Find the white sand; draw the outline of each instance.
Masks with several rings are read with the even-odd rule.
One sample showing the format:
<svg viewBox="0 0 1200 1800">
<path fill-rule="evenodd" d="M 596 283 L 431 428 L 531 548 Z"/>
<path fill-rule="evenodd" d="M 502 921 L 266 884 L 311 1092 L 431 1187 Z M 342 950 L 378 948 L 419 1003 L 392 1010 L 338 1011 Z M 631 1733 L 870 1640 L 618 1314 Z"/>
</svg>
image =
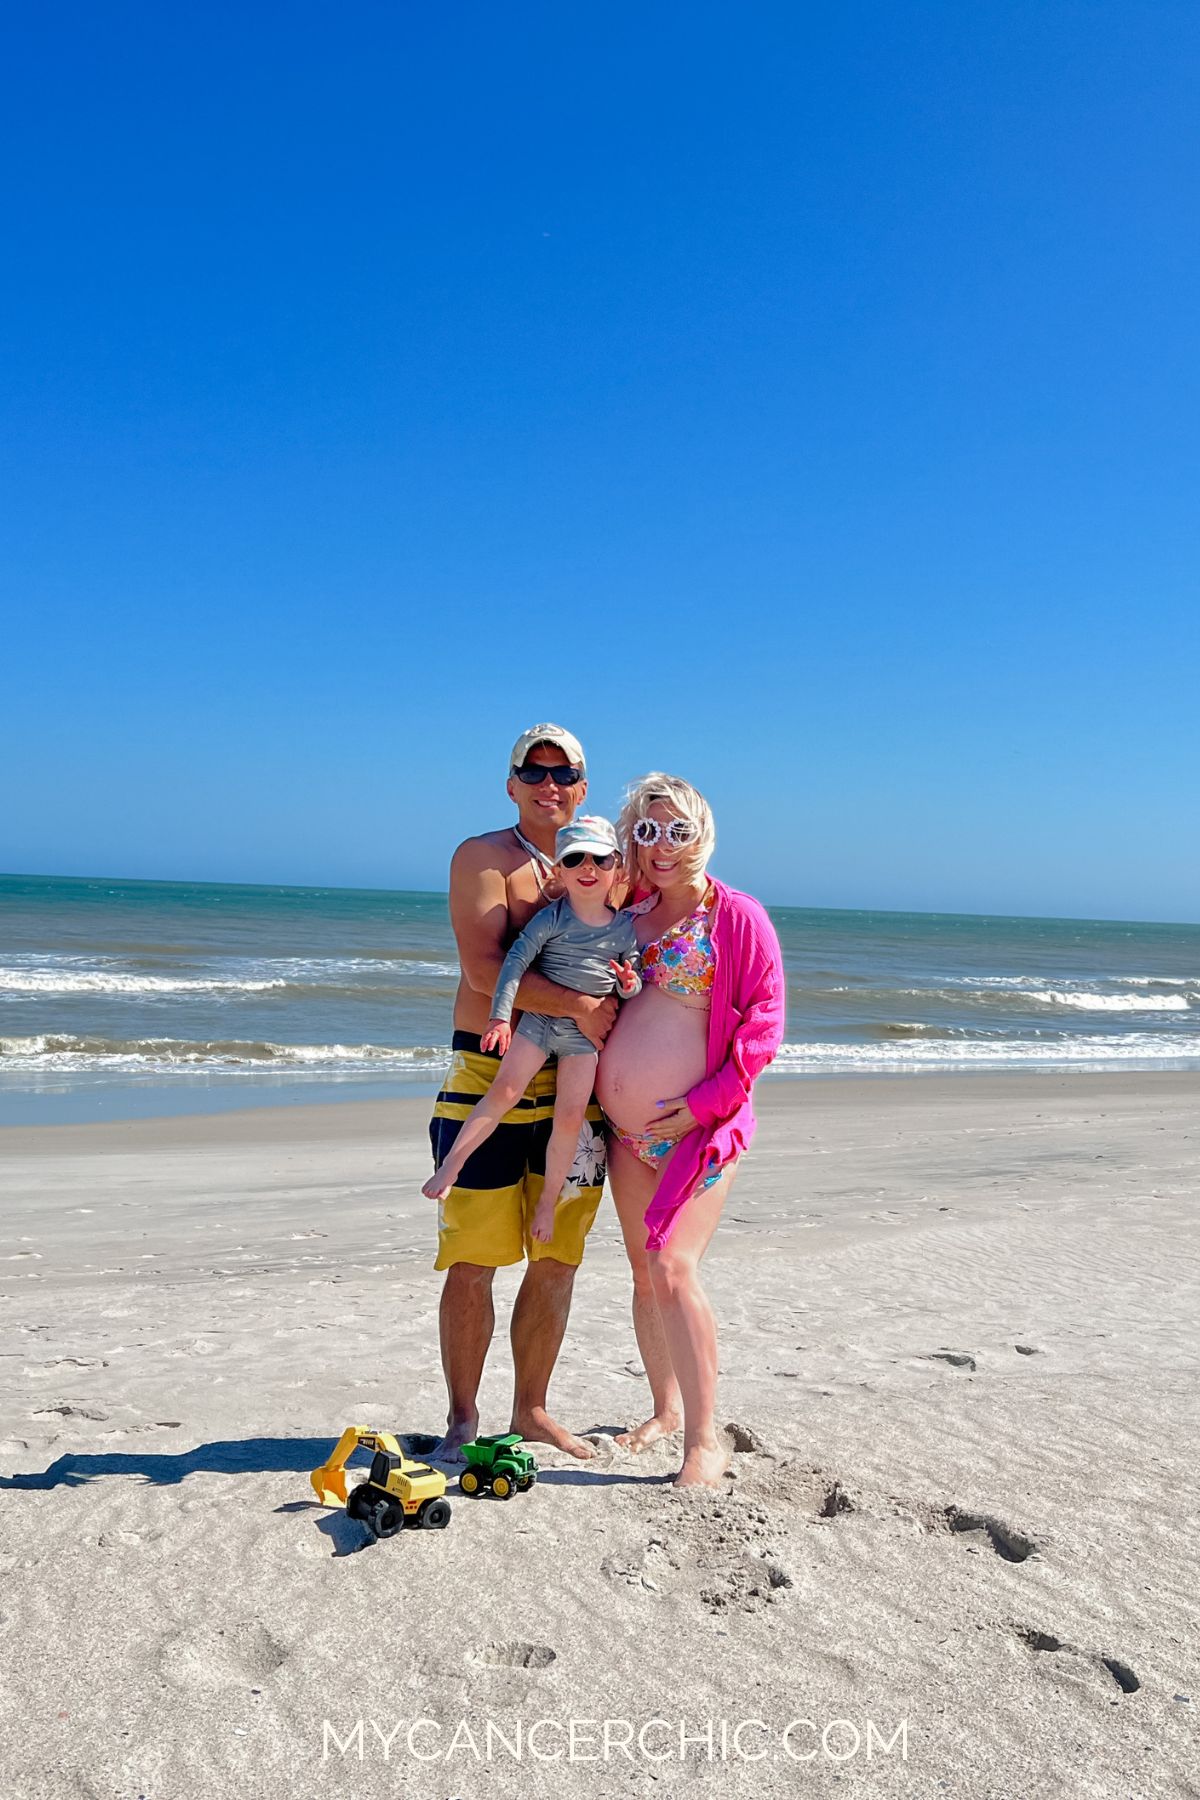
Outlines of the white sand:
<svg viewBox="0 0 1200 1800">
<path fill-rule="evenodd" d="M 4 1323 L 0 1339 L 0 1794 L 24 1800 L 537 1795 L 918 1795 L 1016 1799 L 1199 1795 L 1197 1171 L 1199 1082 L 1189 1076 L 764 1083 L 759 1141 L 739 1180 L 706 1267 L 724 1342 L 721 1410 L 744 1445 L 725 1495 L 674 1494 L 667 1453 L 632 1461 L 610 1441 L 646 1404 L 628 1313 L 628 1276 L 609 1202 L 592 1238 L 552 1399 L 567 1423 L 600 1434 L 598 1459 L 584 1469 L 546 1453 L 540 1486 L 509 1504 L 455 1498 L 450 1528 L 365 1545 L 360 1526 L 312 1504 L 307 1478 L 348 1422 L 413 1433 L 437 1430 L 442 1408 L 422 1103 L 354 1104 L 0 1134 Z M 580 1728 L 574 1757 L 447 1754 L 459 1719 L 483 1752 L 487 1720 L 509 1740 L 542 1718 L 540 1756 L 564 1751 L 567 1721 L 628 1721 L 635 1734 L 657 1715 L 629 1760 L 618 1723 L 604 1764 L 598 1728 Z M 485 1429 L 504 1428 L 511 1373 L 504 1330 L 518 1271 L 497 1277 L 500 1326 L 484 1387 Z M 364 1721 L 363 1756 L 322 1753 L 324 1720 L 344 1738 Z M 678 1721 L 714 1737 L 679 1760 Z M 883 1747 L 907 1720 L 907 1762 Z"/>
</svg>

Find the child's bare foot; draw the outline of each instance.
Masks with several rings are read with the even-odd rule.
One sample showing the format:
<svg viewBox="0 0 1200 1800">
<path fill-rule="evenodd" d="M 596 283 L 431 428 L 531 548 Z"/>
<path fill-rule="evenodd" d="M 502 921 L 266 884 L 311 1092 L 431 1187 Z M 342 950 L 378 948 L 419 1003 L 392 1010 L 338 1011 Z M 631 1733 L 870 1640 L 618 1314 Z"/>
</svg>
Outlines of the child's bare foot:
<svg viewBox="0 0 1200 1800">
<path fill-rule="evenodd" d="M 438 1200 L 444 1199 L 450 1192 L 454 1184 L 454 1177 L 445 1173 L 441 1167 L 423 1184 L 421 1192 L 426 1197 Z"/>
<path fill-rule="evenodd" d="M 673 1484 L 679 1488 L 694 1486 L 719 1487 L 731 1464 L 731 1454 L 727 1446 L 719 1443 L 708 1446 L 697 1446 L 686 1452 L 682 1467 Z"/>
<path fill-rule="evenodd" d="M 682 1427 L 682 1416 L 674 1411 L 654 1415 L 635 1428 L 616 1436 L 615 1442 L 635 1455 L 676 1432 Z"/>
<path fill-rule="evenodd" d="M 546 1244 L 553 1238 L 555 1215 L 555 1207 L 552 1203 L 548 1208 L 540 1202 L 534 1215 L 531 1227 L 531 1235 L 535 1239 Z"/>
</svg>

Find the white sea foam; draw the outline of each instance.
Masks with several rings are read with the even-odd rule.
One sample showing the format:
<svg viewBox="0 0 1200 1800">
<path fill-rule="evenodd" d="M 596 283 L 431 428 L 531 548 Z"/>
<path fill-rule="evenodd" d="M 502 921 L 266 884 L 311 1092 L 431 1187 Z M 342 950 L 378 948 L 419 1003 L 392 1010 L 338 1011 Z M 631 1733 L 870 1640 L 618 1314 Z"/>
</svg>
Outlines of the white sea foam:
<svg viewBox="0 0 1200 1800">
<path fill-rule="evenodd" d="M 1088 1011 L 1118 1012 L 1190 1011 L 1189 1000 L 1182 995 L 1168 995 L 1155 998 L 1137 994 L 1104 994 L 1086 990 L 1049 990 L 1030 991 L 1027 997 L 1041 1004 L 1059 1006 Z"/>
<path fill-rule="evenodd" d="M 0 992 L 41 996 L 90 993 L 121 995 L 211 994 L 227 992 L 263 992 L 288 986 L 284 979 L 234 979 L 209 977 L 158 976 L 115 970 L 56 968 L 22 968 L 0 967 Z"/>
<path fill-rule="evenodd" d="M 377 985 L 390 986 L 409 978 L 447 980 L 458 976 L 458 966 L 445 962 L 413 958 L 379 958 L 365 957 L 248 959 L 236 972 L 226 967 L 199 974 L 156 974 L 124 968 L 116 962 L 100 967 L 78 958 L 35 958 L 0 966 L 0 993 L 41 997 L 91 994 L 129 997 L 179 995 L 251 995 L 301 986 L 342 986 L 347 976 L 374 975 Z"/>
<path fill-rule="evenodd" d="M 134 1071 L 167 1074 L 187 1070 L 218 1070 L 232 1074 L 267 1070 L 352 1073 L 415 1073 L 443 1070 L 452 1054 L 447 1046 L 400 1047 L 365 1044 L 290 1045 L 267 1042 L 199 1042 L 162 1038 L 121 1041 L 61 1034 L 0 1038 L 0 1072 Z"/>
<path fill-rule="evenodd" d="M 976 1067 L 1070 1069 L 1170 1063 L 1183 1067 L 1200 1066 L 1200 1035 L 1192 1034 L 1167 1037 L 1145 1032 L 1117 1036 L 1099 1035 L 1028 1040 L 995 1039 L 856 1044 L 805 1042 L 784 1044 L 772 1068 L 778 1074 L 882 1073 Z"/>
<path fill-rule="evenodd" d="M 51 1034 L 0 1038 L 0 1072 L 25 1074 L 118 1072 L 154 1076 L 210 1071 L 233 1077 L 261 1074 L 440 1075 L 451 1057 L 449 1047 L 323 1044 L 291 1045 L 263 1042 L 194 1042 L 152 1038 L 124 1041 Z M 1003 1038 L 926 1040 L 919 1037 L 868 1044 L 813 1042 L 784 1043 L 772 1068 L 779 1075 L 910 1072 L 980 1068 L 1080 1069 L 1135 1065 L 1200 1066 L 1200 1033 L 1165 1037 L 1149 1032 L 1017 1040 Z"/>
<path fill-rule="evenodd" d="M 455 978 L 461 973 L 457 964 L 402 955 L 379 955 L 367 956 L 270 958 L 258 959 L 253 966 L 256 973 L 273 977 L 280 976 L 289 984 L 328 985 L 331 978 L 364 973 L 392 980 L 413 976 L 441 979 Z"/>
</svg>

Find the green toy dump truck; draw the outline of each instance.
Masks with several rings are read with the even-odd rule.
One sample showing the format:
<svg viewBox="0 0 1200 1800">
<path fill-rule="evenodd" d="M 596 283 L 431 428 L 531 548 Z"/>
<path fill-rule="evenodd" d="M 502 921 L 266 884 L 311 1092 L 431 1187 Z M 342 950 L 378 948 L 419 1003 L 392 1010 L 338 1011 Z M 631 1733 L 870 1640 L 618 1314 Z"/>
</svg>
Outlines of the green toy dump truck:
<svg viewBox="0 0 1200 1800">
<path fill-rule="evenodd" d="M 521 1439 L 517 1433 L 482 1436 L 462 1447 L 467 1464 L 459 1479 L 459 1487 L 465 1495 L 477 1497 L 489 1489 L 497 1498 L 507 1500 L 517 1491 L 528 1492 L 537 1478 L 537 1465 L 532 1454 L 519 1448 Z"/>
</svg>

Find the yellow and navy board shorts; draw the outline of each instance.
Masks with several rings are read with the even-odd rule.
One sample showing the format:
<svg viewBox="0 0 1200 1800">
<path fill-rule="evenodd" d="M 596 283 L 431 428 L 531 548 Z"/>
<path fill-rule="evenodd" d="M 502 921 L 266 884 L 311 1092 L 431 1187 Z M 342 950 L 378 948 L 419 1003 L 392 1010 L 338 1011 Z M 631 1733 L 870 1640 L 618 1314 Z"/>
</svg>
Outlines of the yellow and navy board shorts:
<svg viewBox="0 0 1200 1800">
<path fill-rule="evenodd" d="M 465 1164 L 459 1182 L 439 1204 L 439 1243 L 435 1267 L 440 1270 L 461 1262 L 490 1267 L 548 1258 L 578 1266 L 602 1196 L 605 1174 L 604 1118 L 594 1097 L 589 1104 L 577 1154 L 556 1209 L 554 1235 L 547 1244 L 531 1238 L 530 1225 L 542 1190 L 546 1151 L 552 1128 L 557 1064 L 550 1059 L 535 1076 L 522 1097 Z M 444 1159 L 471 1110 L 491 1085 L 500 1061 L 498 1054 L 481 1052 L 479 1036 L 455 1030 L 452 1041 L 452 1059 L 429 1126 L 435 1167 Z"/>
</svg>

